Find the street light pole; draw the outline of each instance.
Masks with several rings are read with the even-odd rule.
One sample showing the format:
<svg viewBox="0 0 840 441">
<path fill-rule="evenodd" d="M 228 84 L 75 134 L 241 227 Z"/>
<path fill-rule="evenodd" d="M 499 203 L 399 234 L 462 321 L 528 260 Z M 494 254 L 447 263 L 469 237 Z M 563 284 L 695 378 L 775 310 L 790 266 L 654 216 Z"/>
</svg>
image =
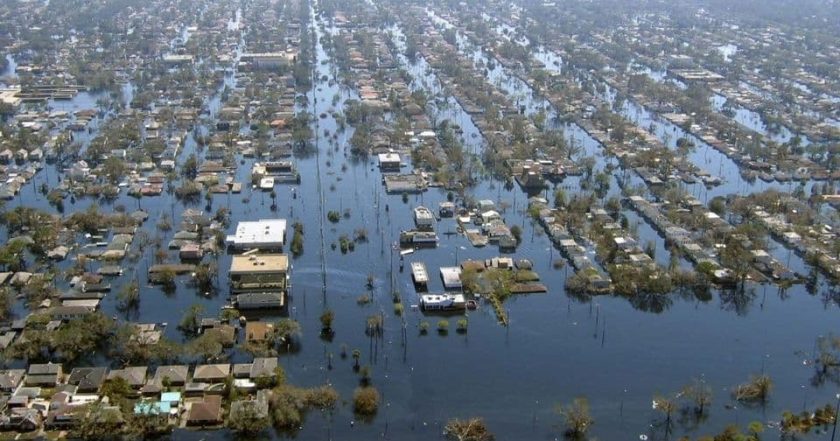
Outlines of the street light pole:
<svg viewBox="0 0 840 441">
<path fill-rule="evenodd" d="M 837 401 L 835 409 L 835 419 L 833 427 L 831 441 L 834 441 L 837 427 L 838 414 L 840 413 L 840 393 L 836 394 Z"/>
</svg>

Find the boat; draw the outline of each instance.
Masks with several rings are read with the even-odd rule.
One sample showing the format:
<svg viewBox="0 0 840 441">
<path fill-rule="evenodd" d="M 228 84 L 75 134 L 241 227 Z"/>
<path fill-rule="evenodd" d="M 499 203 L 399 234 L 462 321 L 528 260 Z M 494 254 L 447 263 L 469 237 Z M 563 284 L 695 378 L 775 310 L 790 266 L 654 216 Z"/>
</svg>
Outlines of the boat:
<svg viewBox="0 0 840 441">
<path fill-rule="evenodd" d="M 260 179 L 259 188 L 264 191 L 269 191 L 273 189 L 274 187 L 275 181 L 273 177 L 265 177 Z"/>
</svg>

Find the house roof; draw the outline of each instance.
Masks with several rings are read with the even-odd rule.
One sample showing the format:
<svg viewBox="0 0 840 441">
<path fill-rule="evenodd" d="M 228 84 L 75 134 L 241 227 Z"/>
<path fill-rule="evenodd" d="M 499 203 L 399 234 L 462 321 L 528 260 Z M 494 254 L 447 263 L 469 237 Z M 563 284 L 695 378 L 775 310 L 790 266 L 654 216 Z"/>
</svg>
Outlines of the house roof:
<svg viewBox="0 0 840 441">
<path fill-rule="evenodd" d="M 111 371 L 108 377 L 109 379 L 122 378 L 130 385 L 134 387 L 142 386 L 145 382 L 148 368 L 145 366 L 137 366 L 135 367 L 128 367 L 121 369 Z"/>
<path fill-rule="evenodd" d="M 194 424 L 218 423 L 222 420 L 221 397 L 217 395 L 205 396 L 203 401 L 193 403 L 189 411 L 188 422 Z"/>
<path fill-rule="evenodd" d="M 275 357 L 259 357 L 254 359 L 250 369 L 249 377 L 253 379 L 258 377 L 271 376 L 275 376 L 275 370 L 278 366 L 278 359 Z"/>
<path fill-rule="evenodd" d="M 28 375 L 56 375 L 60 374 L 62 370 L 62 364 L 44 363 L 46 364 L 32 364 L 29 366 Z"/>
<path fill-rule="evenodd" d="M 203 380 L 223 379 L 230 375 L 231 364 L 209 364 L 207 365 L 200 365 L 196 366 L 192 379 L 198 381 Z"/>
<path fill-rule="evenodd" d="M 69 376 L 68 383 L 75 385 L 77 385 L 80 391 L 96 391 L 100 388 L 106 377 L 108 372 L 107 368 L 103 367 L 82 367 L 80 368 L 74 368 Z"/>
<path fill-rule="evenodd" d="M 237 307 L 245 309 L 272 308 L 282 308 L 284 304 L 284 297 L 282 292 L 257 292 L 255 293 L 244 293 L 236 295 L 235 299 Z"/>
<path fill-rule="evenodd" d="M 253 247 L 283 245 L 286 228 L 286 219 L 269 219 L 271 220 L 247 221 L 242 221 L 238 223 L 235 234 L 227 237 L 227 242 L 238 246 Z"/>
<path fill-rule="evenodd" d="M 19 385 L 23 378 L 25 374 L 25 370 L 21 369 L 12 369 L 8 370 L 0 371 L 0 390 L 10 390 L 15 388 Z"/>
<path fill-rule="evenodd" d="M 265 340 L 273 328 L 273 326 L 271 323 L 263 322 L 248 322 L 245 329 L 246 333 L 246 339 L 249 341 L 260 341 Z"/>
<path fill-rule="evenodd" d="M 278 272 L 284 272 L 288 270 L 289 263 L 288 256 L 280 254 L 254 254 L 250 255 L 237 255 L 233 256 L 230 269 L 230 274 L 248 274 Z"/>
<path fill-rule="evenodd" d="M 188 367 L 185 365 L 169 365 L 167 366 L 159 366 L 156 371 L 154 378 L 158 382 L 162 382 L 164 378 L 168 377 L 171 383 L 182 383 L 186 382 L 188 375 Z"/>
</svg>

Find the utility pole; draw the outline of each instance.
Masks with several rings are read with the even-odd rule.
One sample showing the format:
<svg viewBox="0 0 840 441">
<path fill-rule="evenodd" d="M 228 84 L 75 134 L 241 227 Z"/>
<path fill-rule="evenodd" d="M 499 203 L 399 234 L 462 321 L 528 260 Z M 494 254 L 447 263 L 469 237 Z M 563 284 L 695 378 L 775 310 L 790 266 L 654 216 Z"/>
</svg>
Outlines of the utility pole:
<svg viewBox="0 0 840 441">
<path fill-rule="evenodd" d="M 836 433 L 837 425 L 838 414 L 840 413 L 840 393 L 838 393 L 837 395 L 836 393 L 837 402 L 835 408 L 835 416 L 833 428 L 832 432 L 831 441 L 835 441 L 835 437 Z"/>
</svg>

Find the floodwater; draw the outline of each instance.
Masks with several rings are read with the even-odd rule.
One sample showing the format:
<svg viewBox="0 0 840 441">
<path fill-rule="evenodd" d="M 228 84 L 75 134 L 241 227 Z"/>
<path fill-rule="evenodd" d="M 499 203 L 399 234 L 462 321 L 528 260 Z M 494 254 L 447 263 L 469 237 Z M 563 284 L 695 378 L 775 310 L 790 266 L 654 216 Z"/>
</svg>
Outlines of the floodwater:
<svg viewBox="0 0 840 441">
<path fill-rule="evenodd" d="M 457 317 L 427 316 L 409 306 L 419 303 L 411 279 L 409 262 L 424 261 L 431 272 L 430 292 L 443 290 L 437 269 L 467 259 L 484 259 L 500 255 L 496 247 L 473 248 L 463 236 L 455 234 L 455 220 L 445 219 L 436 224 L 440 246 L 406 255 L 403 272 L 394 244 L 401 230 L 413 227 L 411 209 L 421 204 L 434 210 L 448 195 L 438 188 L 402 201 L 401 195 L 386 195 L 373 160 L 354 160 L 348 155 L 352 126 L 332 141 L 337 126 L 330 112 L 356 96 L 355 91 L 319 78 L 334 78 L 337 67 L 321 45 L 321 36 L 336 32 L 321 18 L 315 20 L 316 83 L 306 94 L 310 106 L 298 110 L 329 115 L 313 121 L 317 153 L 296 158 L 301 184 L 277 187 L 277 211 L 272 211 L 270 195 L 244 186 L 242 194 L 213 195 L 210 209 L 230 208 L 233 229 L 238 221 L 277 217 L 304 224 L 304 254 L 293 260 L 291 296 L 287 315 L 298 320 L 304 329 L 297 350 L 280 355 L 290 383 L 303 386 L 333 384 L 348 403 L 359 380 L 350 359 L 341 359 L 342 345 L 362 350 L 362 364 L 373 367 L 372 381 L 384 398 L 376 419 L 370 423 L 356 422 L 349 403 L 328 414 L 312 413 L 296 439 L 370 440 L 375 438 L 415 440 L 440 438 L 443 424 L 452 417 L 484 416 L 498 439 L 558 439 L 560 422 L 553 406 L 586 395 L 596 422 L 591 434 L 601 439 L 662 438 L 665 430 L 656 425 L 650 399 L 656 394 L 674 394 L 693 378 L 703 378 L 715 392 L 709 420 L 696 430 L 688 420 L 675 423 L 674 434 L 709 434 L 731 424 L 777 420 L 783 410 L 801 411 L 830 403 L 840 385 L 812 386 L 813 367 L 803 361 L 813 356 L 814 340 L 820 335 L 837 332 L 837 304 L 827 299 L 829 288 L 822 284 L 814 295 L 800 285 L 786 290 L 770 285 L 749 286 L 745 293 L 716 292 L 706 300 L 676 293 L 665 297 L 627 299 L 605 296 L 583 301 L 568 296 L 562 287 L 572 268 L 555 269 L 553 262 L 562 258 L 541 229 L 526 216 L 527 196 L 520 188 L 485 178 L 470 192 L 477 199 L 489 199 L 508 207 L 502 212 L 507 224 L 523 227 L 523 242 L 511 257 L 531 259 L 549 293 L 513 297 L 507 304 L 511 326 L 500 327 L 489 305 L 468 313 L 469 330 L 463 334 L 454 331 Z M 180 339 L 175 327 L 185 309 L 199 302 L 211 317 L 225 304 L 229 255 L 218 256 L 220 293 L 206 298 L 181 279 L 171 295 L 147 284 L 146 273 L 155 252 L 150 246 L 139 261 L 125 264 L 126 274 L 111 282 L 114 286 L 138 278 L 142 287 L 140 308 L 126 317 L 137 322 L 168 322 L 167 337 Z M 734 163 L 700 142 L 690 159 L 725 179 L 725 184 L 714 189 L 692 188 L 703 201 L 720 194 L 757 192 L 772 185 L 743 181 Z M 166 216 L 176 223 L 186 207 L 167 194 L 138 201 L 123 194 L 109 205 L 86 198 L 66 204 L 67 212 L 98 204 L 109 210 L 122 204 L 128 211 L 141 207 L 151 215 L 144 226 L 149 229 Z M 765 408 L 739 406 L 729 399 L 731 387 L 762 371 L 770 375 L 776 386 Z M 672 146 L 684 132 L 630 101 L 621 112 L 642 127 L 652 126 L 658 136 Z M 7 208 L 23 204 L 53 211 L 37 189 L 43 184 L 58 185 L 58 171 L 48 164 Z M 547 107 L 498 63 L 489 79 L 514 95 L 529 112 Z M 483 142 L 474 124 L 455 101 L 434 111 L 459 123 L 465 144 L 478 154 Z M 411 66 L 402 54 L 398 58 L 414 79 L 411 87 L 441 93 L 436 75 L 423 59 Z M 346 255 L 331 247 L 344 233 L 352 237 L 358 228 L 366 228 L 368 239 Z M 557 127 L 582 145 L 587 154 L 598 155 L 599 145 L 574 124 Z M 636 217 L 641 242 L 655 240 L 660 264 L 668 261 L 663 239 Z M 321 340 L 319 316 L 327 307 L 336 313 L 333 341 Z M 384 337 L 371 339 L 363 332 L 368 315 L 385 315 Z M 178 439 L 226 439 L 225 431 L 206 432 L 178 431 Z M 365 292 L 368 275 L 374 276 L 371 305 L 359 306 L 355 300 Z M 247 182 L 253 159 L 243 157 L 235 181 Z M 116 310 L 116 294 L 105 297 L 102 307 L 106 314 L 127 318 Z M 403 317 L 393 314 L 392 295 L 396 291 L 406 306 Z M 190 135 L 179 157 L 202 153 Z M 350 215 L 335 224 L 327 222 L 325 213 L 333 209 Z M 95 97 L 80 94 L 70 106 L 86 108 Z M 436 322 L 445 317 L 451 325 L 447 336 L 435 332 Z M 431 323 L 429 335 L 419 335 L 420 321 Z M 166 245 L 175 231 L 156 231 Z M 248 360 L 250 356 L 235 352 L 232 362 Z M 220 103 L 218 94 L 209 100 L 214 112 Z M 574 191 L 574 178 L 561 183 Z M 205 201 L 186 206 L 204 210 Z M 399 25 L 390 31 L 399 42 Z M 473 47 L 472 57 L 486 56 Z M 600 170 L 607 160 L 597 155 Z M 610 192 L 619 191 L 614 179 Z"/>
</svg>

